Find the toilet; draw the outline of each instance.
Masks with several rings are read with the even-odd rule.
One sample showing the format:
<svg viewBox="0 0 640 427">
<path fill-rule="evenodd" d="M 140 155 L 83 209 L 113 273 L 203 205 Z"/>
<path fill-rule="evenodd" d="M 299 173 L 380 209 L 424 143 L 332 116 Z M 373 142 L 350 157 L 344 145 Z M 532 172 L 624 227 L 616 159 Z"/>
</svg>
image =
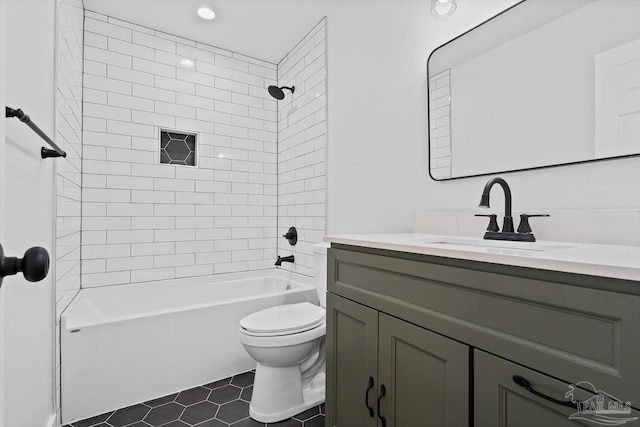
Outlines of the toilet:
<svg viewBox="0 0 640 427">
<path fill-rule="evenodd" d="M 320 306 L 307 302 L 277 306 L 262 310 L 245 317 L 240 321 L 240 340 L 249 354 L 257 363 L 253 391 L 250 406 L 250 415 L 254 420 L 265 423 L 281 421 L 323 403 L 325 399 L 325 353 L 326 313 L 326 255 L 329 243 L 313 244 L 315 280 Z"/>
</svg>

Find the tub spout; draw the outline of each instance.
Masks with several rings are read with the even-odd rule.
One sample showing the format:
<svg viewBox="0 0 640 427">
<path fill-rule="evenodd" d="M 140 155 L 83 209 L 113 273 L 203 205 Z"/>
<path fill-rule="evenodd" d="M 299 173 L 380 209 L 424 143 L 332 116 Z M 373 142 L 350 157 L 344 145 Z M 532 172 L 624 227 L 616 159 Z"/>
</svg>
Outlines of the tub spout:
<svg viewBox="0 0 640 427">
<path fill-rule="evenodd" d="M 294 255 L 291 255 L 283 257 L 278 256 L 276 261 L 274 265 L 279 266 L 284 262 L 289 262 L 294 263 L 295 257 L 294 259 Z"/>
</svg>

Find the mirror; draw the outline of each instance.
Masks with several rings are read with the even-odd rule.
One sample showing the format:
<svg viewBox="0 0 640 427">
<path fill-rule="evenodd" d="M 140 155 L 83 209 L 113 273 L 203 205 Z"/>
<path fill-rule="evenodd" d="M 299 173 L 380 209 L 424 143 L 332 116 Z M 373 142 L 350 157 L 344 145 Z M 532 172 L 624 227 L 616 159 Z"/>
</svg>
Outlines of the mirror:
<svg viewBox="0 0 640 427">
<path fill-rule="evenodd" d="M 428 60 L 429 160 L 430 175 L 435 181 L 577 163 L 640 154 L 640 1 L 633 0 L 525 0 L 433 51 Z"/>
</svg>

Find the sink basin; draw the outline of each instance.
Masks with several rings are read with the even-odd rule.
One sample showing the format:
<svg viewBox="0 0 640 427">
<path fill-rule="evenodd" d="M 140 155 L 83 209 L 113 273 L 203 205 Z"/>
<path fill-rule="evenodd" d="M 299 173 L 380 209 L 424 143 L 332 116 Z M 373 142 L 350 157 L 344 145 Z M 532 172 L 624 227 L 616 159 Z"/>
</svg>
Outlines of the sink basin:
<svg viewBox="0 0 640 427">
<path fill-rule="evenodd" d="M 458 246 L 484 248 L 507 249 L 526 251 L 538 252 L 571 248 L 572 246 L 551 243 L 525 242 L 492 240 L 447 236 L 436 236 L 432 237 L 411 238 L 405 240 L 408 243 L 426 245 L 431 245 L 444 247 L 451 246 L 451 247 Z"/>
</svg>

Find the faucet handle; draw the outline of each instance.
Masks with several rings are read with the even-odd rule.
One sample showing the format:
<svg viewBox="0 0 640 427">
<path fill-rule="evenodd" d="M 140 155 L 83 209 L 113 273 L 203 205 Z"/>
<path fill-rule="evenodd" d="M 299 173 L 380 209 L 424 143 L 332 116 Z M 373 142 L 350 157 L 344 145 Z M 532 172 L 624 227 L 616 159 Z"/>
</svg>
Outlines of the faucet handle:
<svg viewBox="0 0 640 427">
<path fill-rule="evenodd" d="M 482 217 L 488 217 L 489 219 L 489 224 L 486 230 L 487 231 L 499 232 L 499 227 L 497 221 L 497 215 L 495 214 L 476 214 L 473 216 Z"/>
<path fill-rule="evenodd" d="M 520 223 L 517 230 L 518 233 L 530 233 L 533 231 L 532 230 L 529 223 L 528 218 L 537 217 L 548 217 L 551 215 L 547 214 L 521 214 L 520 217 L 521 218 Z"/>
</svg>

